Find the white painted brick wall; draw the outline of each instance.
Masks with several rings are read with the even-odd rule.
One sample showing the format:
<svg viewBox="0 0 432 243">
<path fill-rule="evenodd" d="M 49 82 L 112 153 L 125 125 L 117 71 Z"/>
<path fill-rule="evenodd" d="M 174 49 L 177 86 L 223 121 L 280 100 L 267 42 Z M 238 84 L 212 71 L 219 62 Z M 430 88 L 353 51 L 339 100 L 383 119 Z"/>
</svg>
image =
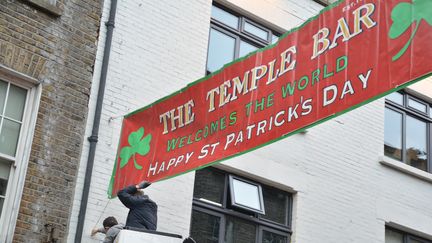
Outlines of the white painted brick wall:
<svg viewBox="0 0 432 243">
<path fill-rule="evenodd" d="M 344 243 L 348 242 L 369 243 L 384 243 L 384 224 L 389 221 L 432 235 L 432 184 L 383 166 L 379 162 L 379 157 L 383 155 L 383 145 L 384 103 L 382 99 L 313 128 L 305 134 L 299 134 L 223 163 L 219 167 L 251 177 L 261 182 L 296 192 L 294 196 L 293 234 L 292 243 Z M 203 76 L 205 69 L 211 0 L 162 0 L 158 1 L 142 0 L 131 1 L 119 0 L 99 137 L 82 242 L 96 242 L 97 238 L 91 239 L 89 235 L 91 229 L 96 226 L 100 227 L 103 219 L 112 215 L 124 222 L 128 212 L 117 199 L 108 200 L 106 192 L 111 174 L 121 126 L 121 116 L 176 91 L 191 82 Z M 154 184 L 148 190 L 148 194 L 159 204 L 159 217 L 158 230 L 184 235 L 188 235 L 191 211 L 194 173 L 189 173 L 172 179 Z M 242 12 L 251 18 L 281 30 L 291 29 L 319 11 L 323 7 L 310 0 L 264 0 L 260 1 L 242 0 L 222 0 L 218 2 Z M 84 141 L 84 147 L 70 223 L 68 242 L 73 242 L 82 190 L 85 164 L 87 159 L 88 142 Z M 90 114 L 86 134 L 90 136 L 105 34 L 105 25 L 101 31 L 90 105 Z M 103 23 L 107 19 L 109 4 L 107 0 L 103 14 Z M 118 117 L 110 122 L 110 117 Z"/>
</svg>

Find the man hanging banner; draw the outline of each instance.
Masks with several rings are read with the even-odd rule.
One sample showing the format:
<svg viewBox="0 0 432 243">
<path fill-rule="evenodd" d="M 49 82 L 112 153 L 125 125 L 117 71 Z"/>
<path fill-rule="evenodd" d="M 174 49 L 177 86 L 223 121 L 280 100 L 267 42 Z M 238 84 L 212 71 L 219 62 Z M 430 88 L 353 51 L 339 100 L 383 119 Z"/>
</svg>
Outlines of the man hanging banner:
<svg viewBox="0 0 432 243">
<path fill-rule="evenodd" d="M 330 6 L 298 28 L 286 33 L 277 43 L 227 65 L 222 69 L 191 84 L 179 91 L 152 104 L 125 116 L 123 123 L 118 151 L 108 196 L 114 197 L 117 191 L 126 185 L 133 184 L 145 179 L 153 182 L 207 166 L 216 162 L 239 155 L 293 134 L 362 105 L 429 75 L 432 71 L 432 0 L 344 0 Z"/>
</svg>

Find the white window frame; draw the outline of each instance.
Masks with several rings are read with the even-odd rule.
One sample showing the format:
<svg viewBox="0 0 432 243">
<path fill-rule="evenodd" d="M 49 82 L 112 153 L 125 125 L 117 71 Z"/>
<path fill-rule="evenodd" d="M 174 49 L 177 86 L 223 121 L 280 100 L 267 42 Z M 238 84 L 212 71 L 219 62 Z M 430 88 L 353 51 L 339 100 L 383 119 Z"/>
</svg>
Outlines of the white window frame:
<svg viewBox="0 0 432 243">
<path fill-rule="evenodd" d="M 263 196 L 261 185 L 258 184 L 232 175 L 229 175 L 229 186 L 231 198 L 231 206 L 233 206 L 261 214 L 265 214 L 265 210 Z M 257 195 L 259 203 L 259 209 L 251 207 L 247 205 L 242 204 L 236 200 L 236 197 L 234 189 L 234 184 L 233 186 L 234 181 L 239 181 L 248 184 L 257 188 Z"/>
<path fill-rule="evenodd" d="M 11 168 L 8 181 L 2 213 L 0 217 L 0 242 L 12 242 L 20 205 L 29 160 L 37 117 L 41 94 L 42 90 L 42 86 L 38 80 L 29 76 L 22 74 L 0 64 L 0 79 L 7 82 L 20 87 L 26 89 L 27 93 L 22 123 L 17 146 L 15 157 L 0 154 L 1 157 L 12 162 Z"/>
</svg>

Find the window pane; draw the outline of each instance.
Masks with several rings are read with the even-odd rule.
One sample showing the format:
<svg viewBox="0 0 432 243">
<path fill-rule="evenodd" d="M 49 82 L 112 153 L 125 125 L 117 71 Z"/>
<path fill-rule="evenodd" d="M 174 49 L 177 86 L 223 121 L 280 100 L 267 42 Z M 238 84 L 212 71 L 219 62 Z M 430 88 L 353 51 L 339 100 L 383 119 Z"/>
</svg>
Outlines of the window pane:
<svg viewBox="0 0 432 243">
<path fill-rule="evenodd" d="M 262 243 L 287 243 L 288 241 L 288 240 L 287 236 L 285 236 L 278 234 L 270 232 L 264 230 L 263 233 Z"/>
<path fill-rule="evenodd" d="M 231 62 L 234 58 L 235 39 L 218 31 L 214 29 L 210 29 L 210 40 L 208 53 L 207 70 L 213 72 L 217 70 L 227 63 Z"/>
<path fill-rule="evenodd" d="M 239 18 L 221 9 L 214 6 L 212 6 L 212 10 L 211 14 L 213 18 L 235 29 L 238 29 L 238 26 Z"/>
<path fill-rule="evenodd" d="M 0 159 L 0 217 L 1 215 L 1 214 L 4 202 L 4 198 L 5 198 L 8 181 L 10 169 L 10 163 L 6 161 L 4 161 Z"/>
<path fill-rule="evenodd" d="M 242 41 L 240 43 L 240 47 L 239 56 L 242 57 L 258 49 L 258 47 L 252 45 L 246 42 Z"/>
<path fill-rule="evenodd" d="M 218 243 L 219 239 L 220 218 L 216 216 L 211 215 L 198 211 L 193 210 L 192 216 L 192 220 L 190 234 L 193 239 L 197 242 L 201 243 Z"/>
<path fill-rule="evenodd" d="M 397 232 L 387 229 L 386 228 L 385 235 L 385 243 L 403 243 L 403 235 L 401 233 Z"/>
<path fill-rule="evenodd" d="M 273 35 L 272 36 L 272 44 L 276 43 L 279 39 L 279 36 Z"/>
<path fill-rule="evenodd" d="M 385 111 L 385 141 L 384 149 L 385 155 L 393 158 L 398 160 L 402 160 L 402 114 L 394 111 L 390 109 L 386 108 Z"/>
<path fill-rule="evenodd" d="M 410 239 L 409 243 L 425 243 L 423 242 L 418 240 L 412 239 Z"/>
<path fill-rule="evenodd" d="M 407 125 L 406 132 L 406 149 L 407 163 L 413 166 L 422 170 L 427 170 L 427 134 L 426 123 L 412 117 L 407 116 L 406 127 Z"/>
<path fill-rule="evenodd" d="M 3 113 L 4 103 L 6 98 L 7 86 L 8 84 L 5 82 L 0 80 L 0 117 Z"/>
<path fill-rule="evenodd" d="M 8 120 L 9 119 L 4 119 L 0 135 L 0 153 L 3 153 L 14 157 L 15 155 L 16 150 L 19 136 L 20 128 L 20 124 L 16 122 Z"/>
<path fill-rule="evenodd" d="M 272 188 L 263 187 L 263 194 L 265 209 L 265 214 L 261 217 L 281 224 L 287 225 L 286 221 L 288 210 L 288 198 L 285 192 Z"/>
<path fill-rule="evenodd" d="M 256 226 L 244 220 L 228 216 L 226 218 L 226 225 L 224 241 L 226 243 L 251 243 L 255 242 L 256 236 Z M 201 241 L 196 241 L 199 242 Z"/>
<path fill-rule="evenodd" d="M 261 199 L 260 191 L 258 186 L 235 179 L 232 179 L 232 196 L 233 204 L 237 204 L 253 209 L 260 211 L 262 210 L 260 197 Z"/>
<path fill-rule="evenodd" d="M 247 22 L 245 22 L 244 30 L 262 39 L 267 41 L 268 39 L 268 31 L 262 29 L 258 27 Z"/>
<path fill-rule="evenodd" d="M 223 201 L 224 192 L 225 178 L 224 174 L 217 171 L 205 168 L 200 170 L 196 171 L 195 179 L 194 192 L 194 197 L 199 199 L 201 198 L 215 202 L 222 205 Z"/>
<path fill-rule="evenodd" d="M 25 89 L 18 87 L 14 85 L 11 85 L 9 91 L 7 104 L 6 108 L 5 115 L 10 118 L 21 121 L 22 119 L 23 114 L 27 91 Z"/>
<path fill-rule="evenodd" d="M 385 97 L 388 101 L 389 100 L 398 104 L 403 105 L 403 96 L 402 94 L 397 92 L 394 92 L 389 94 Z"/>
<path fill-rule="evenodd" d="M 2 213 L 3 203 L 4 205 L 4 199 L 0 197 L 0 217 Z"/>
<path fill-rule="evenodd" d="M 422 112 L 425 113 L 427 112 L 427 106 L 424 104 L 419 102 L 412 99 L 408 99 L 408 106 L 410 106 L 410 107 Z"/>
<path fill-rule="evenodd" d="M 10 164 L 0 160 L 0 196 L 5 196 L 8 182 L 9 175 L 10 169 Z"/>
</svg>

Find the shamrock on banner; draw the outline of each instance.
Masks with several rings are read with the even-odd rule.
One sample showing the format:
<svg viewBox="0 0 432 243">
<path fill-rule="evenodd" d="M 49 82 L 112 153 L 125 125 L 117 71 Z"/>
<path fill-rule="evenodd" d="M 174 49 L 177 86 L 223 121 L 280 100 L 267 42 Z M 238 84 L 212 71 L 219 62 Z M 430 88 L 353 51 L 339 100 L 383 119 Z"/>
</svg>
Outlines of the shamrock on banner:
<svg viewBox="0 0 432 243">
<path fill-rule="evenodd" d="M 133 156 L 134 161 L 134 165 L 136 169 L 141 170 L 143 167 L 136 162 L 136 152 L 140 155 L 145 155 L 150 151 L 150 147 L 149 143 L 150 143 L 152 137 L 151 134 L 147 135 L 148 136 L 143 137 L 144 133 L 144 128 L 142 127 L 136 131 L 131 133 L 128 137 L 128 141 L 130 146 L 125 146 L 121 149 L 120 154 L 121 161 L 120 164 L 120 168 L 123 168 L 129 161 L 132 156 Z"/>
<path fill-rule="evenodd" d="M 408 48 L 412 41 L 420 25 L 422 19 L 432 26 L 432 0 L 413 0 L 413 3 L 402 2 L 395 7 L 392 12 L 391 16 L 393 23 L 390 29 L 389 34 L 390 39 L 396 39 L 405 32 L 411 26 L 414 21 L 416 25 L 415 29 L 412 33 L 410 38 L 403 48 L 391 59 L 395 61 L 401 57 L 405 52 Z"/>
</svg>

